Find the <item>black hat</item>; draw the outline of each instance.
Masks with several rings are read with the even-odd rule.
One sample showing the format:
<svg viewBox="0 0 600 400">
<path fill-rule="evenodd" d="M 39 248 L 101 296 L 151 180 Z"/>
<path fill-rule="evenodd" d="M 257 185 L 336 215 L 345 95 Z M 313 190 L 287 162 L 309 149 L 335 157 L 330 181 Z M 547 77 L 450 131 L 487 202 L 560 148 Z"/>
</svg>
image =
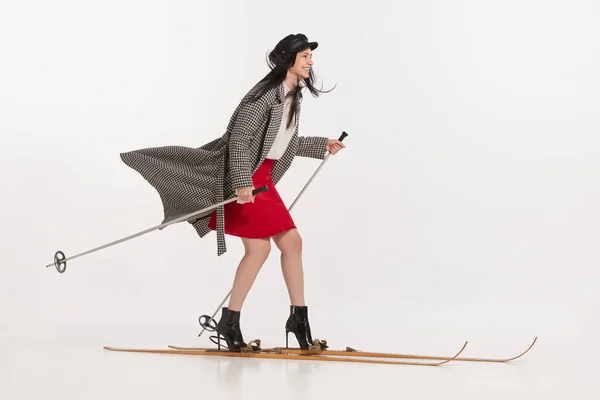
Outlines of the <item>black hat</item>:
<svg viewBox="0 0 600 400">
<path fill-rule="evenodd" d="M 314 50 L 318 47 L 318 42 L 309 42 L 306 35 L 298 33 L 299 34 L 291 34 L 282 39 L 275 47 L 273 53 L 280 55 L 285 55 L 303 50 L 307 48 Z"/>
</svg>

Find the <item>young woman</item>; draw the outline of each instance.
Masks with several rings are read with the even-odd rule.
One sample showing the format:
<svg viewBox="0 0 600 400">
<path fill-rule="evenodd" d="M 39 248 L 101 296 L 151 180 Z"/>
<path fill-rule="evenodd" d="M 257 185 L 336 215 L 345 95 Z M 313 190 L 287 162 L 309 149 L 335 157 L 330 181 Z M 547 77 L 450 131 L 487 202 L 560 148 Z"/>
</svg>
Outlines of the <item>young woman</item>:
<svg viewBox="0 0 600 400">
<path fill-rule="evenodd" d="M 308 89 L 315 98 L 322 92 L 314 87 L 312 51 L 318 47 L 318 42 L 309 42 L 304 34 L 295 34 L 284 37 L 269 55 L 270 72 L 245 95 L 234 112 L 224 135 L 197 149 L 179 146 L 170 146 L 138 150 L 121 154 L 122 160 L 142 175 L 159 192 L 164 208 L 164 223 L 235 196 L 239 200 L 218 208 L 207 215 L 201 215 L 190 221 L 201 238 L 211 231 L 217 231 L 218 256 L 226 252 L 225 234 L 240 237 L 246 252 L 238 266 L 228 306 L 223 308 L 216 331 L 225 338 L 229 350 L 236 351 L 246 347 L 240 327 L 240 313 L 245 299 L 260 269 L 270 254 L 272 240 L 281 252 L 281 265 L 290 300 L 290 315 L 286 323 L 286 336 L 292 332 L 303 350 L 313 344 L 308 319 L 308 308 L 305 303 L 302 257 L 302 239 L 293 220 L 275 187 L 290 166 L 295 156 L 324 159 L 326 152 L 335 154 L 345 146 L 337 139 L 298 136 L 302 89 Z M 268 190 L 253 197 L 252 189 L 267 185 Z"/>
</svg>

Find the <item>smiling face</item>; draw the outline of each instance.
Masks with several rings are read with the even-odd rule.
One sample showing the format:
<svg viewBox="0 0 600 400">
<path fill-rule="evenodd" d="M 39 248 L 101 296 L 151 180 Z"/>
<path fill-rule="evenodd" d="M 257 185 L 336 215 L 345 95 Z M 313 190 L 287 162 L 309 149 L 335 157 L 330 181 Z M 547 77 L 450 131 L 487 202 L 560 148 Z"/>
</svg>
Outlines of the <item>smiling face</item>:
<svg viewBox="0 0 600 400">
<path fill-rule="evenodd" d="M 288 73 L 296 76 L 298 80 L 305 79 L 309 79 L 309 72 L 313 65 L 312 56 L 312 52 L 310 48 L 304 50 L 297 53 L 295 62 L 293 66 L 288 69 Z"/>
</svg>

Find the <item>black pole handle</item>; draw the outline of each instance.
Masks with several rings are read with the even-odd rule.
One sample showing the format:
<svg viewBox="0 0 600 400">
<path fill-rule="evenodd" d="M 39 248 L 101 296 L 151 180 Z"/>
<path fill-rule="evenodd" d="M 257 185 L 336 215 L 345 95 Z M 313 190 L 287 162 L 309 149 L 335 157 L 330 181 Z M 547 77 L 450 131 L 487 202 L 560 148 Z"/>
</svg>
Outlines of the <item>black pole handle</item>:
<svg viewBox="0 0 600 400">
<path fill-rule="evenodd" d="M 348 135 L 344 130 L 343 132 L 339 139 L 337 140 L 342 141 L 348 136 Z"/>
<path fill-rule="evenodd" d="M 268 191 L 268 186 L 265 185 L 265 186 L 260 187 L 255 189 L 252 191 L 252 195 L 255 196 L 260 193 Z"/>
</svg>

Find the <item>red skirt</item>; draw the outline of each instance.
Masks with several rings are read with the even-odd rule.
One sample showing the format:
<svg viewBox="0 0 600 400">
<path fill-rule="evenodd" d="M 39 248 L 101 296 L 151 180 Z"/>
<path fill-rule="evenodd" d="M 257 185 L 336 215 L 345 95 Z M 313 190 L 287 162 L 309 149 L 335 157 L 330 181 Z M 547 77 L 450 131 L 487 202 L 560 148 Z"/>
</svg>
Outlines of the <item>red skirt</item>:
<svg viewBox="0 0 600 400">
<path fill-rule="evenodd" d="M 251 178 L 255 188 L 267 186 L 268 190 L 255 196 L 254 202 L 240 204 L 235 201 L 224 205 L 224 234 L 246 238 L 268 238 L 289 230 L 296 228 L 295 224 L 289 212 L 283 202 L 272 181 L 272 168 L 274 160 L 266 158 Z M 211 215 L 208 226 L 212 230 L 216 230 L 216 210 Z"/>
</svg>

